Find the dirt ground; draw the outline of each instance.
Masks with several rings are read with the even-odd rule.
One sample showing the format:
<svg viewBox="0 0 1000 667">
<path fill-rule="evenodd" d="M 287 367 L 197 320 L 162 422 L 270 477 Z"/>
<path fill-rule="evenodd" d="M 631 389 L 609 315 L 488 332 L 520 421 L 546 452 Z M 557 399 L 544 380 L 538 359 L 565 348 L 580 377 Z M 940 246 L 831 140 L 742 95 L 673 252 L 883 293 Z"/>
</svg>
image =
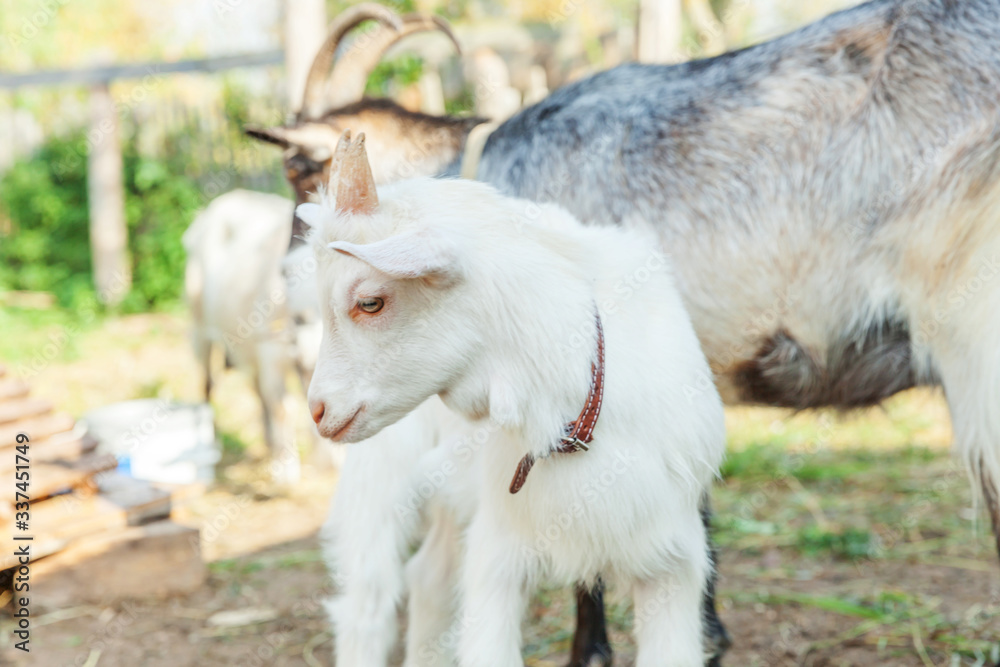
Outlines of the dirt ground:
<svg viewBox="0 0 1000 667">
<path fill-rule="evenodd" d="M 728 412 L 731 453 L 714 492 L 716 536 L 721 550 L 719 604 L 734 643 L 723 664 L 734 667 L 983 665 L 996 658 L 1000 624 L 1000 576 L 987 524 L 974 508 L 967 476 L 948 454 L 949 427 L 941 397 L 927 391 L 895 398 L 882 409 L 848 417 L 823 413 L 792 416 L 782 411 L 741 408 Z M 331 638 L 321 602 L 331 591 L 316 535 L 336 483 L 336 474 L 307 468 L 304 482 L 292 492 L 279 491 L 268 482 L 253 400 L 242 377 L 230 372 L 221 382 L 216 419 L 227 449 L 215 486 L 174 511 L 176 521 L 200 527 L 210 577 L 196 594 L 164 600 L 139 600 L 34 611 L 31 655 L 12 649 L 10 609 L 0 610 L 0 665 L 97 666 L 332 665 Z M 33 382 L 38 394 L 50 396 L 77 413 L 110 401 L 153 395 L 194 400 L 199 379 L 185 347 L 183 318 L 167 315 L 120 318 L 80 334 L 63 356 L 53 360 Z M 564 665 L 572 629 L 572 600 L 569 590 L 545 589 L 536 595 L 525 623 L 525 660 L 532 666 Z M 612 592 L 608 612 L 617 665 L 629 665 L 634 657 L 629 605 Z M 29 342 L 7 341 L 7 355 L 19 345 L 31 352 Z M 127 344 L 139 335 L 143 344 Z"/>
<path fill-rule="evenodd" d="M 838 547 L 807 549 L 777 534 L 763 536 L 720 528 L 720 540 L 736 539 L 722 550 L 719 600 L 722 617 L 735 642 L 724 664 L 736 666 L 833 666 L 974 665 L 1000 629 L 1000 583 L 988 541 L 967 523 L 961 536 L 924 531 L 869 557 L 846 558 Z M 250 505 L 221 531 L 206 531 L 213 539 L 205 545 L 211 562 L 207 585 L 194 595 L 166 600 L 137 600 L 107 605 L 85 605 L 61 609 L 36 609 L 31 656 L 20 655 L 9 646 L 10 619 L 0 621 L 7 646 L 0 655 L 3 664 L 59 666 L 332 665 L 330 636 L 321 603 L 331 590 L 315 533 L 324 516 L 330 478 L 317 475 L 309 478 L 310 491 L 287 496 L 219 488 L 175 514 L 179 521 L 210 527 L 227 505 L 252 493 Z M 528 665 L 563 665 L 572 626 L 571 591 L 553 588 L 537 594 L 525 625 L 525 654 Z M 629 665 L 634 654 L 629 635 L 628 603 L 612 598 L 609 609 L 617 665 Z M 244 617 L 219 624 L 221 612 L 242 612 Z M 777 494 L 769 502 L 794 504 L 794 498 Z M 720 492 L 719 515 L 733 509 Z M 857 525 L 874 525 L 860 514 Z"/>
</svg>

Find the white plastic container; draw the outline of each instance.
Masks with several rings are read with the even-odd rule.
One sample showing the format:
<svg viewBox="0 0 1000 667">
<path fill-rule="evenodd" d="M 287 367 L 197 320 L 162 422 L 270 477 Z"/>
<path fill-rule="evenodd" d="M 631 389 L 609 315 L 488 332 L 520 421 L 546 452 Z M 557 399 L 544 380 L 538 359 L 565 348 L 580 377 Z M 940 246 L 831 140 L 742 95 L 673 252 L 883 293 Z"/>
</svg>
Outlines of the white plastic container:
<svg viewBox="0 0 1000 667">
<path fill-rule="evenodd" d="M 98 451 L 114 454 L 119 459 L 119 470 L 136 478 L 156 482 L 183 484 L 198 482 L 211 482 L 214 478 L 214 467 L 221 455 L 214 433 L 214 418 L 211 406 L 206 404 L 180 404 L 157 399 L 144 399 L 113 404 L 88 412 L 82 420 L 88 431 L 98 442 Z"/>
</svg>

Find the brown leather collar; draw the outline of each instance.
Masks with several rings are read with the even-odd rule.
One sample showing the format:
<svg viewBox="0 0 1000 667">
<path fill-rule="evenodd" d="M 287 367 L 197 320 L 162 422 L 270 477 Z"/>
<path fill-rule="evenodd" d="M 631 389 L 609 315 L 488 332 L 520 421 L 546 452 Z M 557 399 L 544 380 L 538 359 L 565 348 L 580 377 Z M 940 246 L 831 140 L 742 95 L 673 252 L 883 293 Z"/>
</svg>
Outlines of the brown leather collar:
<svg viewBox="0 0 1000 667">
<path fill-rule="evenodd" d="M 592 378 L 591 387 L 584 407 L 577 419 L 564 427 L 565 433 L 557 446 L 551 450 L 555 453 L 573 453 L 583 450 L 587 450 L 602 407 L 604 378 L 604 339 L 602 323 L 599 314 L 595 314 L 598 340 L 596 363 L 592 364 Z M 516 494 L 523 486 L 535 462 L 535 457 L 530 453 L 524 456 L 519 463 L 509 488 L 510 494 Z"/>
</svg>

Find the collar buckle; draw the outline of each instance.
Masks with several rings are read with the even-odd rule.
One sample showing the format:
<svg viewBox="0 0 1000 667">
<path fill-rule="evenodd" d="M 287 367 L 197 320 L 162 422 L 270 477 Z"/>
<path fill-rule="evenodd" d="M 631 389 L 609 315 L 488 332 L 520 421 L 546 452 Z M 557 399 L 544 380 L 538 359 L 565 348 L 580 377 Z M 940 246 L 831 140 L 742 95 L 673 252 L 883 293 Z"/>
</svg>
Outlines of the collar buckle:
<svg viewBox="0 0 1000 667">
<path fill-rule="evenodd" d="M 565 426 L 564 435 L 560 437 L 559 445 L 541 456 L 545 458 L 552 453 L 573 453 L 581 451 L 589 451 L 588 443 L 592 441 L 592 434 L 600 413 L 603 399 L 604 381 L 604 339 L 603 328 L 599 313 L 595 313 L 597 340 L 597 350 L 596 361 L 592 365 L 592 380 L 585 407 L 577 419 Z M 535 462 L 535 457 L 529 453 L 524 456 L 519 463 L 509 489 L 511 494 L 515 494 L 523 487 L 527 476 Z"/>
<path fill-rule="evenodd" d="M 578 437 L 564 436 L 560 439 L 563 446 L 559 448 L 562 453 L 568 453 L 581 451 L 589 451 L 589 448 L 586 443 L 581 440 Z"/>
</svg>

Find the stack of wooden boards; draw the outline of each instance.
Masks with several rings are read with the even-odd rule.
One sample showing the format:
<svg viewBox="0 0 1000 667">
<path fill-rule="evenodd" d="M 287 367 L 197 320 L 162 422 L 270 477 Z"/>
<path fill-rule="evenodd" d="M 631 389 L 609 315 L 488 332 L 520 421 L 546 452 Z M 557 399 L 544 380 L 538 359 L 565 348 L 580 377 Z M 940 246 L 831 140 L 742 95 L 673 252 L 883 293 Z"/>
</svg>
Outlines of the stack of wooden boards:
<svg viewBox="0 0 1000 667">
<path fill-rule="evenodd" d="M 95 453 L 97 442 L 79 431 L 72 416 L 55 411 L 51 402 L 30 396 L 29 386 L 0 366 L 0 573 L 0 597 L 16 580 L 18 548 L 30 544 L 30 597 L 32 604 L 55 607 L 68 604 L 105 603 L 128 597 L 160 596 L 192 591 L 203 583 L 206 571 L 200 555 L 199 531 L 170 521 L 173 491 L 117 473 L 115 456 Z M 30 500 L 27 517 L 16 512 L 16 492 L 25 490 Z M 27 449 L 18 444 L 18 434 L 28 435 Z M 26 529 L 16 523 L 26 518 Z M 31 540 L 14 540 L 29 535 Z"/>
</svg>

